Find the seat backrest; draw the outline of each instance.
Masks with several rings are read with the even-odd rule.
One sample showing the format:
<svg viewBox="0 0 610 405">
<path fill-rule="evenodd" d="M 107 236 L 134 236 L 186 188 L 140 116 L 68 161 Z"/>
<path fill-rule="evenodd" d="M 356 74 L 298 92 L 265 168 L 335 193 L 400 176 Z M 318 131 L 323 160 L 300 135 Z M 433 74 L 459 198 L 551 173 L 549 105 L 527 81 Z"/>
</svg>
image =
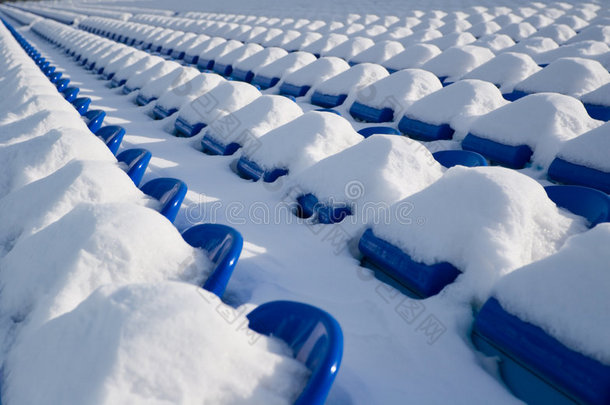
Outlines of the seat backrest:
<svg viewBox="0 0 610 405">
<path fill-rule="evenodd" d="M 610 222 L 610 196 L 598 190 L 588 187 L 573 185 L 554 185 L 545 187 L 548 196 L 558 207 L 566 209 L 575 214 L 585 217 L 589 222 L 591 227 L 603 222 Z"/>
<path fill-rule="evenodd" d="M 185 241 L 194 247 L 203 249 L 210 260 L 214 264 L 214 268 L 210 275 L 204 284 L 203 288 L 214 293 L 220 297 L 222 296 L 224 292 L 241 253 L 243 246 L 243 238 L 239 232 L 233 228 L 222 224 L 200 224 L 187 229 L 182 235 Z"/>
<path fill-rule="evenodd" d="M 89 110 L 82 116 L 87 123 L 88 128 L 95 134 L 99 131 L 102 125 L 104 119 L 106 115 L 105 111 L 97 109 L 93 110 Z"/>
<path fill-rule="evenodd" d="M 487 161 L 484 156 L 476 152 L 463 150 L 447 150 L 445 151 L 440 151 L 433 153 L 433 157 L 444 167 L 449 168 L 458 165 L 469 167 L 488 166 Z"/>
<path fill-rule="evenodd" d="M 99 129 L 95 134 L 102 139 L 110 150 L 115 156 L 117 153 L 123 138 L 125 134 L 125 129 L 120 126 L 110 125 L 112 126 L 105 126 Z"/>
<path fill-rule="evenodd" d="M 374 126 L 370 127 L 366 127 L 359 130 L 358 133 L 362 135 L 363 137 L 367 138 L 372 135 L 377 134 L 401 135 L 399 131 L 396 129 L 391 127 L 385 126 Z"/>
<path fill-rule="evenodd" d="M 160 209 L 160 213 L 173 223 L 176 217 L 182 203 L 186 195 L 188 189 L 186 184 L 180 180 L 173 178 L 157 178 L 148 182 L 141 187 L 141 191 L 150 196 L 160 201 L 162 205 Z"/>
<path fill-rule="evenodd" d="M 140 148 L 135 148 L 133 149 L 128 149 L 117 155 L 117 160 L 126 164 L 127 168 L 126 172 L 137 187 L 140 183 L 150 161 L 152 154 L 148 150 Z"/>
<path fill-rule="evenodd" d="M 289 301 L 274 301 L 259 306 L 247 315 L 250 329 L 262 334 L 271 336 L 284 340 L 292 350 L 294 358 L 303 363 L 312 373 L 304 389 L 296 401 L 294 405 L 323 405 L 340 366 L 343 350 L 343 336 L 340 325 L 331 315 L 316 307 L 306 304 Z"/>
</svg>

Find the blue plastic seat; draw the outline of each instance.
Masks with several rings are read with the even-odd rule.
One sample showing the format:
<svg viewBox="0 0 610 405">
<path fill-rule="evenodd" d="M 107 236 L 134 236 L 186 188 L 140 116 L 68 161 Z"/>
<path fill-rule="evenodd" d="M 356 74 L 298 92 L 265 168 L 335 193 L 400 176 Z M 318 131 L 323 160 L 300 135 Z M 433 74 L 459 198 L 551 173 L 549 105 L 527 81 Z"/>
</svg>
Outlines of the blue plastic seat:
<svg viewBox="0 0 610 405">
<path fill-rule="evenodd" d="M 95 134 L 101 127 L 104 119 L 106 115 L 105 111 L 101 110 L 88 110 L 82 117 L 86 123 L 89 129 Z"/>
<path fill-rule="evenodd" d="M 548 177 L 553 180 L 562 183 L 580 185 L 594 188 L 610 194 L 610 173 L 606 172 L 569 162 L 560 158 L 555 158 L 551 164 L 548 171 Z"/>
<path fill-rule="evenodd" d="M 57 84 L 57 82 L 61 79 L 62 75 L 62 72 L 53 72 L 49 77 L 50 82 L 53 84 Z"/>
<path fill-rule="evenodd" d="M 259 75 L 255 75 L 252 80 L 251 83 L 252 84 L 259 87 L 261 90 L 265 90 L 274 86 L 280 81 L 280 77 L 268 77 Z"/>
<path fill-rule="evenodd" d="M 198 62 L 199 57 L 200 56 L 196 55 L 185 54 L 184 59 L 185 63 L 193 65 L 196 65 Z"/>
<path fill-rule="evenodd" d="M 254 77 L 254 73 L 250 70 L 244 70 L 236 68 L 232 70 L 231 75 L 235 80 L 251 83 Z"/>
<path fill-rule="evenodd" d="M 284 82 L 280 87 L 279 91 L 281 95 L 296 97 L 302 97 L 310 90 L 311 86 L 307 85 L 299 86 Z"/>
<path fill-rule="evenodd" d="M 347 98 L 347 94 L 331 95 L 325 94 L 315 91 L 310 99 L 312 104 L 327 108 L 332 108 L 340 105 L 344 103 Z"/>
<path fill-rule="evenodd" d="M 256 181 L 260 180 L 261 178 L 266 182 L 272 182 L 276 180 L 280 177 L 288 174 L 288 170 L 283 168 L 276 168 L 269 170 L 265 170 L 262 168 L 255 162 L 245 157 L 241 157 L 237 163 L 237 171 L 240 176 L 245 179 Z"/>
<path fill-rule="evenodd" d="M 162 205 L 159 212 L 166 217 L 169 221 L 173 223 L 177 215 L 181 205 L 186 195 L 188 189 L 186 184 L 180 180 L 173 178 L 156 178 L 146 183 L 140 188 L 142 192 L 160 201 Z"/>
<path fill-rule="evenodd" d="M 213 60 L 203 59 L 199 58 L 197 62 L 197 68 L 201 71 L 208 70 L 212 70 L 214 66 L 215 61 Z"/>
<path fill-rule="evenodd" d="M 110 87 L 113 88 L 119 87 L 125 84 L 127 80 L 125 79 L 119 79 L 115 77 L 113 77 L 110 84 Z"/>
<path fill-rule="evenodd" d="M 386 126 L 372 126 L 370 127 L 366 127 L 359 130 L 358 133 L 362 135 L 365 139 L 375 134 L 401 135 L 399 131 L 394 128 Z"/>
<path fill-rule="evenodd" d="M 363 262 L 374 271 L 377 278 L 393 286 L 409 296 L 416 298 L 426 298 L 437 294 L 447 285 L 454 281 L 461 272 L 449 262 L 442 262 L 429 265 L 413 260 L 410 255 L 404 252 L 398 247 L 376 236 L 371 229 L 367 229 L 360 239 L 358 247 L 364 258 Z"/>
<path fill-rule="evenodd" d="M 228 64 L 215 63 L 213 68 L 214 72 L 215 72 L 223 76 L 230 76 L 233 70 L 232 65 Z"/>
<path fill-rule="evenodd" d="M 127 174 L 132 180 L 136 186 L 139 186 L 145 172 L 152 156 L 151 152 L 142 148 L 126 149 L 116 156 L 117 161 L 125 163 L 127 166 Z"/>
<path fill-rule="evenodd" d="M 592 118 L 604 121 L 610 121 L 610 106 L 599 105 L 584 103 L 584 106 L 588 113 Z"/>
<path fill-rule="evenodd" d="M 484 305 L 475 320 L 472 335 L 472 339 L 476 347 L 485 354 L 500 358 L 499 369 L 503 380 L 516 396 L 528 403 L 549 404 L 610 404 L 610 367 L 570 349 L 535 325 L 524 321 L 504 310 L 496 298 L 492 297 Z"/>
<path fill-rule="evenodd" d="M 179 110 L 176 108 L 166 109 L 163 107 L 159 105 L 155 105 L 153 109 L 153 114 L 155 119 L 163 119 L 173 114 Z"/>
<path fill-rule="evenodd" d="M 399 122 L 398 127 L 402 133 L 414 139 L 424 141 L 447 140 L 452 138 L 454 131 L 448 124 L 433 125 L 422 121 L 410 118 L 405 115 Z"/>
<path fill-rule="evenodd" d="M 318 108 L 313 110 L 313 111 L 322 112 L 328 112 L 339 116 L 343 116 L 342 115 L 338 110 L 329 108 Z"/>
<path fill-rule="evenodd" d="M 470 151 L 460 150 L 448 150 L 444 151 L 439 151 L 432 154 L 435 160 L 445 167 L 448 168 L 458 165 L 469 167 L 487 166 L 488 165 L 485 157 L 478 153 Z"/>
<path fill-rule="evenodd" d="M 49 65 L 42 70 L 45 75 L 45 76 L 49 77 L 51 74 L 55 72 L 56 68 L 55 66 Z"/>
<path fill-rule="evenodd" d="M 66 100 L 71 103 L 76 99 L 80 90 L 78 87 L 74 87 L 70 86 L 65 88 L 62 92 L 63 95 Z"/>
<path fill-rule="evenodd" d="M 571 185 L 554 185 L 545 187 L 545 190 L 549 198 L 558 206 L 566 209 L 577 215 L 585 217 L 588 221 L 591 227 L 603 222 L 610 222 L 610 196 L 598 190 L 587 187 Z"/>
<path fill-rule="evenodd" d="M 185 52 L 184 51 L 176 50 L 177 49 L 173 50 L 171 54 L 172 58 L 176 60 L 180 60 L 184 58 L 185 54 Z"/>
<path fill-rule="evenodd" d="M 504 98 L 509 101 L 515 101 L 526 96 L 530 94 L 522 91 L 516 90 L 512 91 L 514 92 L 503 94 Z"/>
<path fill-rule="evenodd" d="M 114 77 L 115 73 L 116 72 L 105 72 L 100 76 L 105 80 L 110 80 Z"/>
<path fill-rule="evenodd" d="M 194 247 L 203 249 L 214 266 L 208 278 L 202 287 L 220 297 L 224 294 L 226 288 L 241 253 L 243 245 L 243 238 L 239 232 L 233 228 L 225 225 L 217 224 L 200 224 L 192 227 L 186 230 L 182 235 L 185 241 Z"/>
<path fill-rule="evenodd" d="M 72 101 L 72 104 L 77 111 L 78 111 L 81 116 L 85 114 L 87 112 L 91 102 L 91 99 L 88 97 L 78 97 Z"/>
<path fill-rule="evenodd" d="M 352 213 L 351 207 L 345 203 L 328 204 L 319 201 L 319 199 L 313 194 L 309 193 L 297 197 L 297 215 L 303 218 L 308 218 L 317 213 L 317 220 L 319 223 L 328 224 L 339 223 L 346 217 L 353 214 Z"/>
<path fill-rule="evenodd" d="M 102 127 L 95 131 L 95 135 L 102 139 L 113 154 L 116 155 L 125 134 L 125 129 L 120 126 L 111 125 Z"/>
<path fill-rule="evenodd" d="M 286 342 L 293 352 L 293 357 L 304 364 L 311 372 L 310 376 L 305 387 L 295 402 L 294 405 L 323 405 L 340 367 L 343 351 L 343 336 L 341 328 L 337 321 L 325 311 L 310 305 L 289 301 L 274 301 L 259 306 L 247 315 L 249 322 L 249 328 L 261 334 L 276 337 Z"/>
<path fill-rule="evenodd" d="M 149 103 L 157 99 L 157 97 L 149 97 L 149 98 L 140 93 L 137 97 L 136 99 L 136 103 L 141 106 L 147 105 Z"/>
<path fill-rule="evenodd" d="M 349 110 L 350 114 L 356 119 L 367 122 L 377 123 L 388 122 L 393 121 L 394 115 L 393 109 L 387 107 L 378 109 L 373 107 L 367 106 L 358 102 L 354 102 Z"/>
<path fill-rule="evenodd" d="M 203 152 L 207 154 L 213 155 L 228 156 L 233 154 L 242 146 L 238 143 L 234 142 L 227 144 L 223 144 L 208 134 L 206 133 L 202 139 L 201 143 Z"/>
<path fill-rule="evenodd" d="M 462 149 L 473 151 L 481 154 L 491 161 L 513 169 L 521 169 L 528 163 L 533 153 L 532 149 L 527 145 L 521 145 L 513 146 L 507 145 L 494 141 L 479 137 L 470 133 L 462 140 Z"/>
<path fill-rule="evenodd" d="M 122 93 L 125 94 L 129 94 L 134 91 L 138 90 L 138 88 L 132 88 L 126 85 L 126 84 L 123 86 Z"/>
<path fill-rule="evenodd" d="M 205 123 L 198 123 L 192 124 L 187 121 L 180 116 L 176 121 L 174 125 L 176 132 L 178 136 L 188 137 L 192 137 L 199 133 L 199 132 L 208 125 Z"/>
<path fill-rule="evenodd" d="M 59 80 L 58 79 L 56 86 L 58 91 L 61 92 L 67 88 L 70 82 L 70 79 L 68 78 L 63 78 Z"/>
</svg>

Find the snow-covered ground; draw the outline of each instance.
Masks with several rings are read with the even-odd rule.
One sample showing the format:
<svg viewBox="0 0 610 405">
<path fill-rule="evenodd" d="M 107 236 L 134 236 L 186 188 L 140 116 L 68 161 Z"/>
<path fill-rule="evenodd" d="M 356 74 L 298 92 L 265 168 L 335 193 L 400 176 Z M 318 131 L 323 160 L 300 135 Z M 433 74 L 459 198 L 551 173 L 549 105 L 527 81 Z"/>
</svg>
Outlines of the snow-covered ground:
<svg viewBox="0 0 610 405">
<path fill-rule="evenodd" d="M 590 117 L 589 105 L 608 106 L 610 14 L 604 1 L 576 2 L 478 0 L 450 1 L 299 0 L 288 3 L 277 0 L 86 1 L 16 3 L 36 15 L 1 6 L 0 15 L 44 55 L 95 108 L 106 111 L 105 125 L 121 125 L 126 131 L 120 150 L 143 147 L 153 154 L 142 183 L 160 177 L 180 178 L 189 188 L 174 225 L 157 212 L 159 203 L 137 189 L 109 151 L 15 41 L 8 29 L 0 25 L 0 346 L 1 404 L 269 404 L 294 402 L 310 374 L 281 341 L 247 330 L 245 315 L 260 304 L 276 300 L 302 301 L 327 311 L 340 323 L 344 337 L 343 359 L 327 404 L 389 404 L 418 403 L 501 404 L 520 403 L 498 375 L 497 362 L 480 354 L 469 339 L 474 316 L 488 297 L 495 296 L 519 318 L 535 323 L 565 345 L 610 367 L 606 314 L 610 306 L 606 223 L 588 230 L 586 220 L 554 205 L 545 192 L 548 168 L 556 156 L 610 175 L 610 124 Z M 463 273 L 439 294 L 423 300 L 412 299 L 374 277 L 371 270 L 360 265 L 359 238 L 367 226 L 421 263 L 451 262 Z M 197 287 L 208 277 L 211 264 L 202 251 L 187 244 L 179 233 L 200 222 L 231 225 L 244 236 L 244 248 L 222 300 Z M 444 169 L 431 152 L 459 149 L 467 133 L 508 146 L 528 145 L 534 153 L 528 166 L 521 170 L 493 167 Z M 213 57 L 246 73 L 279 79 L 268 90 L 182 64 L 168 55 L 154 55 L 83 30 L 90 26 L 205 59 Z M 404 115 L 433 126 L 447 124 L 456 132 L 451 139 L 426 143 L 397 135 L 375 135 L 365 139 L 355 131 L 378 124 L 396 128 Z M 295 198 L 311 192 L 324 201 L 349 202 L 357 211 L 340 223 L 322 224 L 295 216 Z M 288 174 L 271 183 L 241 179 L 235 165 L 242 156 L 267 169 L 288 169 Z M 384 124 L 356 120 L 349 110 L 354 101 L 375 110 L 393 110 Z M 222 144 L 237 143 L 242 147 L 232 156 L 213 156 L 201 152 L 204 135 Z M 345 96 L 332 111 L 315 112 L 310 98 L 316 91 L 328 96 Z M 177 117 L 191 124 L 209 125 L 190 139 L 174 136 Z M 295 100 L 278 95 L 285 84 L 306 88 Z M 79 62 L 46 39 L 57 41 L 81 55 Z M 514 102 L 501 98 L 514 90 L 530 94 Z M 153 120 L 155 105 L 175 114 Z M 114 88 L 98 74 L 100 67 L 118 83 Z"/>
</svg>

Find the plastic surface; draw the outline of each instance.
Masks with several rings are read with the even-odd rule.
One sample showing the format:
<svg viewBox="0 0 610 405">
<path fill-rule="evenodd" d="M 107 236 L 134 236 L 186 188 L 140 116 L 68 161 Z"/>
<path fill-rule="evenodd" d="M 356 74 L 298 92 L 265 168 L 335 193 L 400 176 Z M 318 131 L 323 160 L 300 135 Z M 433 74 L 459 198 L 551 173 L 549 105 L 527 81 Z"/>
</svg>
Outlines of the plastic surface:
<svg viewBox="0 0 610 405">
<path fill-rule="evenodd" d="M 509 101 L 515 101 L 526 96 L 530 94 L 522 91 L 516 90 L 512 91 L 514 92 L 503 94 L 504 98 Z"/>
<path fill-rule="evenodd" d="M 529 161 L 533 153 L 532 149 L 527 145 L 511 146 L 476 136 L 469 132 L 462 142 L 462 149 L 473 151 L 481 154 L 491 161 L 498 163 L 509 168 L 518 169 L 524 168 Z"/>
<path fill-rule="evenodd" d="M 350 114 L 356 119 L 367 122 L 377 123 L 394 121 L 393 120 L 394 113 L 393 109 L 387 107 L 379 109 L 367 106 L 358 102 L 354 102 L 349 110 Z"/>
<path fill-rule="evenodd" d="M 100 137 L 102 139 L 113 154 L 116 155 L 125 134 L 125 129 L 120 126 L 111 125 L 102 127 L 95 132 L 96 136 Z"/>
<path fill-rule="evenodd" d="M 271 78 L 259 75 L 255 75 L 252 80 L 251 83 L 252 84 L 260 87 L 261 90 L 264 90 L 270 88 L 274 86 L 280 81 L 280 77 L 271 77 Z"/>
<path fill-rule="evenodd" d="M 57 89 L 60 93 L 61 92 L 67 88 L 70 82 L 70 79 L 66 78 L 61 78 L 63 79 L 58 80 L 56 84 Z"/>
<path fill-rule="evenodd" d="M 213 67 L 213 70 L 219 74 L 223 76 L 227 76 L 231 75 L 233 69 L 231 65 L 216 63 L 215 63 Z"/>
<path fill-rule="evenodd" d="M 83 115 L 87 112 L 91 102 L 91 99 L 88 97 L 78 97 L 72 101 L 72 104 L 79 113 L 81 115 Z"/>
<path fill-rule="evenodd" d="M 424 141 L 447 140 L 452 138 L 454 131 L 448 124 L 434 125 L 418 120 L 410 118 L 404 115 L 397 126 L 403 134 L 415 139 Z"/>
<path fill-rule="evenodd" d="M 316 196 L 310 193 L 297 197 L 298 209 L 298 215 L 304 218 L 309 218 L 312 214 L 317 214 L 317 220 L 319 223 L 328 224 L 339 223 L 347 216 L 352 215 L 352 211 L 349 205 L 344 203 L 330 204 L 320 202 Z"/>
<path fill-rule="evenodd" d="M 472 335 L 475 345 L 486 354 L 500 358 L 500 372 L 505 382 L 516 395 L 527 403 L 552 404 L 584 403 L 591 404 L 610 404 L 610 367 L 589 358 L 566 347 L 537 326 L 523 321 L 503 309 L 498 301 L 492 297 L 484 305 L 476 318 Z"/>
<path fill-rule="evenodd" d="M 580 185 L 594 188 L 602 191 L 606 193 L 610 193 L 610 173 L 590 168 L 569 162 L 559 158 L 555 158 L 549 167 L 548 174 L 549 178 L 560 183 Z"/>
<path fill-rule="evenodd" d="M 213 270 L 202 287 L 220 297 L 223 295 L 241 253 L 243 245 L 243 237 L 238 231 L 231 227 L 219 224 L 200 224 L 192 227 L 186 230 L 182 235 L 185 241 L 194 247 L 203 249 L 214 266 Z"/>
<path fill-rule="evenodd" d="M 82 116 L 86 123 L 89 129 L 95 134 L 101 127 L 104 119 L 106 115 L 105 111 L 101 110 L 89 110 Z"/>
<path fill-rule="evenodd" d="M 113 77 L 110 84 L 110 87 L 113 88 L 119 87 L 125 84 L 127 80 L 125 79 L 120 79 L 120 80 L 115 77 Z"/>
<path fill-rule="evenodd" d="M 173 223 L 177 215 L 181 205 L 186 195 L 188 189 L 186 184 L 180 180 L 173 178 L 157 178 L 148 182 L 141 187 L 141 191 L 150 196 L 160 201 L 162 205 L 159 211 L 163 215 L 171 222 Z"/>
<path fill-rule="evenodd" d="M 197 66 L 199 69 L 200 70 L 212 70 L 214 66 L 215 61 L 214 60 L 210 60 L 204 59 L 199 58 L 198 63 L 197 61 Z"/>
<path fill-rule="evenodd" d="M 469 167 L 486 166 L 488 165 L 485 157 L 478 153 L 470 151 L 460 150 L 448 150 L 444 151 L 439 151 L 432 154 L 435 160 L 445 167 L 448 168 L 458 165 Z"/>
<path fill-rule="evenodd" d="M 153 108 L 153 114 L 156 120 L 157 119 L 163 119 L 173 114 L 179 110 L 176 108 L 172 108 L 168 110 L 161 106 L 157 105 Z"/>
<path fill-rule="evenodd" d="M 327 108 L 332 108 L 340 105 L 344 103 L 347 97 L 347 94 L 333 95 L 324 94 L 317 91 L 312 94 L 311 101 L 312 104 Z"/>
<path fill-rule="evenodd" d="M 588 113 L 592 118 L 604 121 L 610 121 L 610 106 L 597 105 L 585 103 L 584 106 Z"/>
<path fill-rule="evenodd" d="M 370 127 L 366 127 L 359 130 L 358 133 L 362 135 L 363 137 L 367 138 L 375 134 L 401 135 L 401 133 L 396 129 L 391 127 L 385 126 L 372 126 Z"/>
<path fill-rule="evenodd" d="M 574 214 L 585 217 L 589 222 L 591 227 L 603 222 L 610 222 L 610 196 L 598 190 L 587 187 L 572 185 L 554 185 L 545 187 L 545 190 L 548 196 L 558 207 L 566 209 Z"/>
<path fill-rule="evenodd" d="M 237 68 L 232 70 L 231 76 L 236 80 L 237 80 L 250 83 L 254 77 L 254 73 L 250 70 L 245 71 L 247 70 L 237 69 Z"/>
<path fill-rule="evenodd" d="M 280 177 L 288 174 L 288 170 L 281 168 L 275 168 L 271 170 L 266 171 L 261 168 L 257 163 L 242 156 L 238 161 L 236 166 L 238 174 L 245 179 L 256 181 L 260 180 L 261 178 L 266 182 L 272 182 L 276 180 Z"/>
<path fill-rule="evenodd" d="M 295 405 L 323 405 L 340 367 L 343 351 L 343 335 L 340 326 L 336 320 L 326 312 L 316 307 L 301 303 L 289 301 L 274 301 L 259 306 L 247 315 L 250 329 L 262 334 L 271 336 L 284 340 L 292 350 L 294 358 L 303 363 L 311 372 L 309 379 L 305 387 L 295 402 Z"/>
<path fill-rule="evenodd" d="M 426 298 L 437 294 L 447 285 L 454 281 L 461 272 L 447 261 L 430 265 L 415 261 L 406 253 L 399 248 L 374 235 L 372 229 L 367 229 L 359 241 L 358 247 L 365 259 L 398 283 L 412 292 L 415 297 Z"/>
<path fill-rule="evenodd" d="M 65 88 L 62 92 L 63 95 L 66 100 L 71 103 L 76 99 L 80 90 L 79 88 L 70 86 Z"/>
<path fill-rule="evenodd" d="M 290 96 L 297 97 L 301 97 L 305 95 L 309 90 L 312 87 L 308 85 L 301 86 L 297 86 L 289 83 L 284 82 L 280 87 L 280 94 Z"/>
<path fill-rule="evenodd" d="M 128 149 L 117 155 L 117 160 L 126 164 L 127 168 L 126 172 L 133 182 L 138 187 L 146 170 L 152 156 L 151 152 L 145 149 L 139 148 L 132 149 Z"/>
<path fill-rule="evenodd" d="M 201 143 L 203 151 L 204 152 L 211 155 L 219 155 L 226 156 L 234 154 L 241 146 L 239 143 L 234 142 L 227 144 L 223 144 L 206 134 L 202 139 Z"/>
<path fill-rule="evenodd" d="M 141 94 L 138 94 L 137 98 L 136 99 L 136 103 L 141 106 L 147 105 L 149 103 L 157 99 L 157 97 L 152 97 L 148 98 Z"/>
<path fill-rule="evenodd" d="M 192 124 L 188 123 L 185 119 L 179 117 L 176 121 L 174 126 L 178 136 L 189 137 L 195 136 L 197 134 L 204 128 L 208 125 L 204 123 L 198 123 Z"/>
</svg>

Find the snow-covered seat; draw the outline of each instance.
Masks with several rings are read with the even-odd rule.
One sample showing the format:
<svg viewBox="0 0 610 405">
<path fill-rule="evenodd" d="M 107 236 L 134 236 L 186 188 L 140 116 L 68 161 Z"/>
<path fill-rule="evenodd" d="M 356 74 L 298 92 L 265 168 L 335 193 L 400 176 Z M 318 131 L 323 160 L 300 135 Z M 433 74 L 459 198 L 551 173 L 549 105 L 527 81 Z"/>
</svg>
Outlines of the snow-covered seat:
<svg viewBox="0 0 610 405">
<path fill-rule="evenodd" d="M 609 122 L 565 143 L 559 151 L 548 169 L 548 175 L 550 179 L 561 183 L 580 185 L 594 188 L 610 194 L 610 166 L 608 162 L 608 151 L 610 147 L 610 122 Z"/>
<path fill-rule="evenodd" d="M 134 148 L 125 150 L 116 156 L 117 160 L 127 165 L 126 172 L 133 182 L 138 187 L 146 170 L 152 156 L 151 152 L 142 148 Z"/>
<path fill-rule="evenodd" d="M 299 69 L 284 77 L 283 83 L 280 85 L 279 92 L 282 95 L 297 97 L 305 96 L 312 88 L 326 80 L 331 78 L 351 68 L 345 60 L 335 57 L 322 57 L 311 63 L 306 65 Z"/>
<path fill-rule="evenodd" d="M 83 113 L 82 118 L 88 127 L 91 131 L 91 132 L 95 133 L 101 128 L 104 119 L 106 115 L 105 111 L 97 109 L 98 110 L 88 110 L 84 115 Z"/>
<path fill-rule="evenodd" d="M 95 133 L 96 136 L 103 140 L 106 145 L 113 154 L 116 155 L 124 136 L 126 131 L 123 127 L 114 125 L 100 127 Z"/>
<path fill-rule="evenodd" d="M 220 224 L 201 224 L 191 227 L 182 233 L 182 237 L 190 245 L 197 248 L 201 248 L 213 265 L 209 276 L 202 287 L 220 297 L 223 295 L 241 253 L 243 245 L 243 237 L 238 231 L 231 227 Z"/>
<path fill-rule="evenodd" d="M 473 45 L 465 45 L 463 46 L 456 46 L 448 48 L 438 55 L 424 63 L 420 68 L 434 73 L 444 85 L 458 81 L 463 76 L 472 70 L 493 58 L 494 54 L 489 49 Z"/>
<path fill-rule="evenodd" d="M 420 69 L 406 69 L 394 73 L 370 84 L 359 91 L 355 101 L 350 107 L 349 112 L 356 119 L 367 122 L 377 123 L 394 121 L 404 109 L 417 100 L 429 94 L 442 88 L 441 81 L 431 73 Z"/>
<path fill-rule="evenodd" d="M 209 70 L 213 69 L 216 59 L 244 45 L 241 41 L 229 40 L 212 48 L 207 51 L 200 54 L 198 59 L 197 66 L 200 70 Z"/>
<path fill-rule="evenodd" d="M 435 160 L 445 167 L 448 168 L 458 165 L 469 167 L 487 166 L 487 162 L 484 156 L 476 152 L 461 150 L 445 150 L 432 153 Z"/>
<path fill-rule="evenodd" d="M 214 71 L 223 76 L 230 76 L 232 73 L 234 65 L 263 50 L 264 48 L 258 44 L 248 43 L 236 48 L 229 52 L 221 56 L 216 59 L 213 68 Z"/>
<path fill-rule="evenodd" d="M 271 48 L 266 48 L 254 54 L 247 58 L 234 63 L 231 75 L 234 79 L 250 83 L 258 71 L 263 67 L 289 54 L 283 49 L 275 47 L 269 47 Z"/>
<path fill-rule="evenodd" d="M 426 141 L 432 141 L 453 138 L 454 129 L 460 127 L 460 121 L 467 120 L 487 113 L 506 104 L 499 90 L 491 83 L 479 80 L 461 80 L 428 95 L 410 105 L 406 110 L 398 125 L 399 130 L 404 134 L 415 139 Z"/>
<path fill-rule="evenodd" d="M 316 58 L 313 54 L 306 52 L 298 51 L 286 55 L 261 68 L 253 77 L 251 83 L 256 86 L 264 90 L 273 87 L 280 82 L 282 78 L 307 65 L 314 62 Z"/>
<path fill-rule="evenodd" d="M 602 224 L 589 231 L 572 237 L 557 253 L 542 260 L 523 267 L 506 276 L 496 285 L 492 294 L 477 314 L 472 331 L 472 339 L 476 347 L 485 354 L 498 359 L 499 372 L 503 380 L 514 394 L 527 403 L 571 404 L 575 403 L 606 404 L 610 402 L 610 358 L 607 347 L 608 327 L 605 308 L 610 280 L 607 269 L 610 234 L 610 224 Z"/>
<path fill-rule="evenodd" d="M 158 200 L 161 204 L 159 212 L 168 219 L 172 224 L 175 219 L 182 203 L 186 195 L 188 189 L 186 184 L 180 180 L 173 178 L 157 178 L 147 182 L 142 186 L 140 188 L 142 192 Z"/>
<path fill-rule="evenodd" d="M 293 357 L 303 363 L 311 372 L 305 387 L 294 403 L 296 405 L 323 405 L 340 367 L 343 351 L 343 336 L 341 328 L 337 321 L 328 313 L 316 307 L 307 304 L 289 301 L 274 301 L 260 305 L 248 314 L 249 328 L 259 333 L 276 337 L 286 342 L 293 352 Z"/>
<path fill-rule="evenodd" d="M 606 121 L 610 121 L 610 82 L 584 95 L 580 98 L 590 116 L 596 119 Z"/>
<path fill-rule="evenodd" d="M 85 114 L 87 112 L 91 102 L 91 99 L 88 97 L 78 97 L 72 101 L 72 104 L 77 111 L 81 116 Z"/>
<path fill-rule="evenodd" d="M 572 97 L 554 93 L 539 93 L 526 96 L 477 118 L 470 126 L 469 132 L 462 142 L 462 148 L 480 153 L 493 162 L 515 169 L 523 168 L 532 159 L 533 164 L 544 169 L 548 167 L 563 143 L 596 127 L 600 124 L 589 117 L 581 102 Z M 570 126 L 563 124 L 566 120 L 570 120 Z"/>
</svg>

